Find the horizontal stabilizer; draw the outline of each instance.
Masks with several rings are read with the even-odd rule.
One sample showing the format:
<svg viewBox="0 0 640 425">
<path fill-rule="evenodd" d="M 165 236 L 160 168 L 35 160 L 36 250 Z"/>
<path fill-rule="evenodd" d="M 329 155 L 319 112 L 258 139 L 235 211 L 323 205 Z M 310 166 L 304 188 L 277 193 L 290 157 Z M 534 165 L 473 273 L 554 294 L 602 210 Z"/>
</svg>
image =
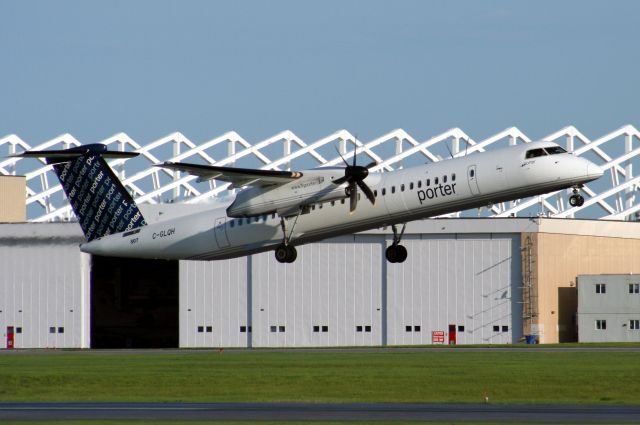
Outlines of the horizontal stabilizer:
<svg viewBox="0 0 640 425">
<path fill-rule="evenodd" d="M 17 154 L 11 155 L 11 157 L 40 158 L 45 158 L 47 163 L 51 164 L 70 161 L 85 156 L 96 156 L 98 155 L 104 158 L 131 158 L 139 155 L 138 153 L 132 152 L 110 151 L 107 150 L 107 146 L 102 144 L 89 144 L 62 150 L 28 151 Z"/>
<path fill-rule="evenodd" d="M 236 187 L 247 186 L 260 186 L 279 185 L 287 183 L 302 177 L 302 172 L 272 170 L 252 169 L 194 164 L 166 162 L 155 166 L 185 172 L 198 177 L 198 181 L 204 181 L 213 179 L 230 182 Z"/>
</svg>

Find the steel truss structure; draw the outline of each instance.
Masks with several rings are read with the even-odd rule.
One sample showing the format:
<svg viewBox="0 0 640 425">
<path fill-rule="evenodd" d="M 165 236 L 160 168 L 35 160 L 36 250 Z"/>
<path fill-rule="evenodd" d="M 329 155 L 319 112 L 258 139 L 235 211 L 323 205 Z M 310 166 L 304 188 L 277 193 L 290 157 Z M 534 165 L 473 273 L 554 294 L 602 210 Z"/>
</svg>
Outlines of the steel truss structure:
<svg viewBox="0 0 640 425">
<path fill-rule="evenodd" d="M 234 130 L 200 144 L 194 143 L 178 131 L 147 144 L 140 144 L 124 133 L 117 134 L 100 142 L 116 150 L 140 152 L 139 158 L 115 161 L 109 162 L 138 203 L 182 202 L 193 203 L 219 200 L 232 195 L 234 189 L 215 181 L 197 182 L 195 177 L 152 166 L 163 161 L 178 161 L 229 166 L 249 166 L 266 169 L 312 168 L 322 166 L 339 166 L 343 163 L 337 153 L 338 149 L 348 161 L 356 151 L 362 164 L 375 160 L 379 164 L 371 171 L 386 172 L 414 163 L 434 162 L 485 151 L 506 144 L 528 143 L 532 140 L 514 126 L 478 142 L 458 127 L 420 142 L 401 128 L 368 141 L 362 141 L 347 130 L 341 130 L 308 144 L 289 129 L 252 145 Z M 595 139 L 590 139 L 571 125 L 546 136 L 541 140 L 555 141 L 576 155 L 587 157 L 605 169 L 605 177 L 584 187 L 585 203 L 580 207 L 569 207 L 565 190 L 456 214 L 460 216 L 481 216 L 504 217 L 525 216 L 580 217 L 613 220 L 637 220 L 640 215 L 640 205 L 635 194 L 640 188 L 640 176 L 634 176 L 633 169 L 640 160 L 640 134 L 635 127 L 628 125 Z M 63 134 L 44 143 L 31 146 L 15 134 L 0 138 L 0 175 L 25 175 L 27 183 L 27 207 L 30 221 L 39 222 L 73 220 L 73 213 L 50 166 L 38 161 L 5 157 L 11 154 L 31 149 L 40 150 L 65 148 L 81 145 L 71 134 Z"/>
</svg>

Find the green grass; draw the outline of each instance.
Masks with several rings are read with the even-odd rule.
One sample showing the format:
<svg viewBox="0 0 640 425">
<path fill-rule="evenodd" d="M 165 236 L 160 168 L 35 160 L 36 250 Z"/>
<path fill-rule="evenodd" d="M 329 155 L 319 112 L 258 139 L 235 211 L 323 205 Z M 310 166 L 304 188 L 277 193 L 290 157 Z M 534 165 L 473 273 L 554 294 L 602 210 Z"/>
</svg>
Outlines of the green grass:
<svg viewBox="0 0 640 425">
<path fill-rule="evenodd" d="M 385 402 L 430 402 L 481 403 L 486 392 L 491 403 L 573 403 L 640 404 L 640 360 L 637 353 L 596 352 L 413 352 L 337 353 L 325 352 L 233 352 L 189 351 L 184 353 L 158 354 L 89 354 L 85 353 L 25 354 L 0 356 L 0 401 L 182 401 L 187 402 L 224 401 Z"/>
</svg>

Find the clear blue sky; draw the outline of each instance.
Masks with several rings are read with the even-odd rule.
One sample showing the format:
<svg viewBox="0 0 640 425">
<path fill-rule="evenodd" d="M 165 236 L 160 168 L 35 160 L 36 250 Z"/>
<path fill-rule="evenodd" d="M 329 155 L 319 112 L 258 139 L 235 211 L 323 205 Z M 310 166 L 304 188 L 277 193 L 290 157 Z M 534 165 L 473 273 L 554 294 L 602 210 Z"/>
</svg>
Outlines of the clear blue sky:
<svg viewBox="0 0 640 425">
<path fill-rule="evenodd" d="M 123 130 L 143 144 L 178 130 L 197 143 L 234 129 L 254 143 L 287 128 L 309 142 L 343 127 L 366 139 L 402 127 L 420 140 L 457 126 L 478 140 L 512 125 L 537 138 L 572 123 L 592 138 L 629 123 L 640 128 L 640 2 L 634 1 L 326 1 L 20 1 L 0 0 L 0 137 L 14 132 L 33 145 L 69 131 L 82 142 L 95 142 Z"/>
</svg>

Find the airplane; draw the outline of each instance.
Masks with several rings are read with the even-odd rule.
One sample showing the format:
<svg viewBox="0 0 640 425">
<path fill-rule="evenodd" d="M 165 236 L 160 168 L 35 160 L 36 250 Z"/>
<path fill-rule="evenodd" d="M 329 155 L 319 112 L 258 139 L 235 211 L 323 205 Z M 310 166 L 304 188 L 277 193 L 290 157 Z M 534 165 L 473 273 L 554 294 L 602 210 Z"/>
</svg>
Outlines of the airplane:
<svg viewBox="0 0 640 425">
<path fill-rule="evenodd" d="M 136 156 L 135 152 L 108 151 L 104 144 L 92 144 L 54 151 L 26 151 L 13 157 L 40 157 L 53 166 L 87 240 L 80 247 L 81 251 L 96 255 L 169 260 L 211 260 L 228 259 L 273 250 L 278 263 L 293 263 L 297 257 L 296 246 L 370 229 L 392 226 L 393 240 L 384 253 L 390 263 L 403 263 L 409 254 L 401 242 L 407 222 L 570 188 L 569 205 L 576 207 L 584 204 L 580 189 L 583 185 L 602 176 L 603 170 L 589 160 L 575 156 L 553 142 L 538 141 L 382 173 L 368 171 L 377 164 L 357 165 L 355 151 L 351 165 L 344 159 L 345 167 L 323 167 L 298 171 L 260 170 L 195 164 L 166 162 L 155 166 L 193 174 L 201 181 L 215 179 L 233 183 L 231 187 L 242 188 L 230 204 L 147 224 L 137 205 L 105 161 L 109 158 L 130 158 Z M 362 194 L 367 202 L 358 202 Z"/>
</svg>

